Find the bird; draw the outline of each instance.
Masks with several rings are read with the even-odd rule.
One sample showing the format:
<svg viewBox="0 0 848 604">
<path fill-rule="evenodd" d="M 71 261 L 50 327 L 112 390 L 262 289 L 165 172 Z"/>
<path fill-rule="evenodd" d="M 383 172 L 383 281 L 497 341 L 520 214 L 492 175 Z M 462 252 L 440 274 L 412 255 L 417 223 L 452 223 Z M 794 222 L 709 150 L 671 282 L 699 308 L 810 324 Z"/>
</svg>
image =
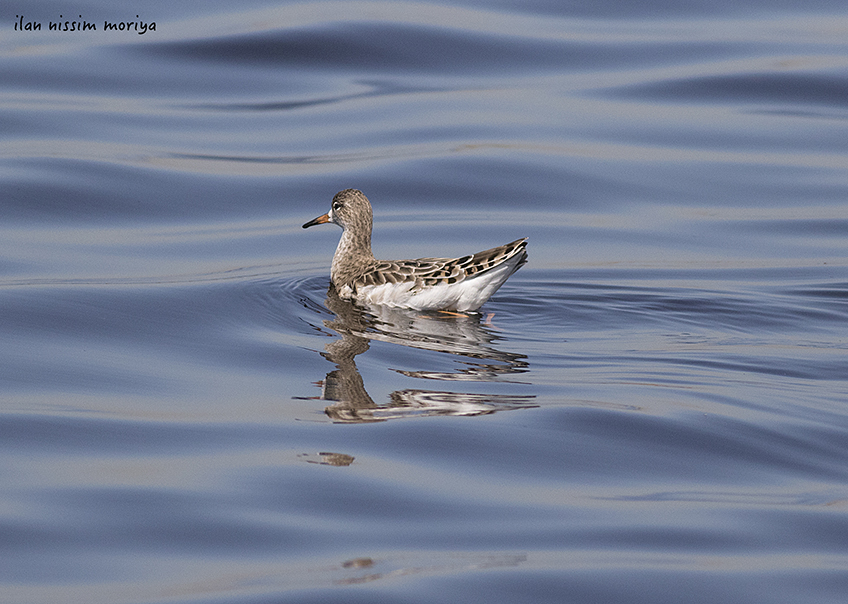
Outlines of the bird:
<svg viewBox="0 0 848 604">
<path fill-rule="evenodd" d="M 330 276 L 332 285 L 340 298 L 360 304 L 401 308 L 421 311 L 476 312 L 527 260 L 527 237 L 494 248 L 457 258 L 425 258 L 405 260 L 377 260 L 372 253 L 371 242 L 373 215 L 371 204 L 365 195 L 358 189 L 345 189 L 334 195 L 330 211 L 302 225 L 304 229 L 320 224 L 331 223 L 340 226 L 343 231 L 332 261 Z"/>
</svg>

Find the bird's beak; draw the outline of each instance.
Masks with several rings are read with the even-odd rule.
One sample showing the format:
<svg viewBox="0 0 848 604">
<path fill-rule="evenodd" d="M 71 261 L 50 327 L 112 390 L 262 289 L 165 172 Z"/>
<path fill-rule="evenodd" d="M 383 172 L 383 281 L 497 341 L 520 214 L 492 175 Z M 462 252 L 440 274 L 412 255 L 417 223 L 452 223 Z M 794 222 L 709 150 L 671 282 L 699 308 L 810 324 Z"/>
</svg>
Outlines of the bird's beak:
<svg viewBox="0 0 848 604">
<path fill-rule="evenodd" d="M 324 214 L 302 225 L 304 229 L 315 225 L 322 224 L 330 222 L 330 218 L 328 214 Z"/>
</svg>

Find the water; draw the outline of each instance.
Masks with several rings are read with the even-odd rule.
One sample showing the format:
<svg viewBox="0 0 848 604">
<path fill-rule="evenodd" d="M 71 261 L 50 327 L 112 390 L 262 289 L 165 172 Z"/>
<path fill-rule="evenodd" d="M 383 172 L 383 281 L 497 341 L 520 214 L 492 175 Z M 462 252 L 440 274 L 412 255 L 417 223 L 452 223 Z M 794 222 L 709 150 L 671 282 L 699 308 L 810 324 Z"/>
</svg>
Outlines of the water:
<svg viewBox="0 0 848 604">
<path fill-rule="evenodd" d="M 7 6 L 2 16 L 0 202 L 0 600 L 12 603 L 431 602 L 843 602 L 848 589 L 848 170 L 845 11 L 842 3 L 490 3 L 347 2 L 179 4 L 146 0 L 129 8 L 101 2 Z M 399 311 L 366 312 L 327 295 L 328 271 L 339 232 L 333 225 L 303 231 L 299 225 L 326 211 L 336 190 L 362 188 L 374 204 L 377 257 L 459 256 L 528 235 L 530 260 L 474 317 L 448 317 Z M 48 31 L 59 15 L 97 24 L 97 31 Z M 148 24 L 147 32 L 102 30 L 106 20 Z M 41 31 L 14 31 L 15 15 L 44 24 Z"/>
</svg>

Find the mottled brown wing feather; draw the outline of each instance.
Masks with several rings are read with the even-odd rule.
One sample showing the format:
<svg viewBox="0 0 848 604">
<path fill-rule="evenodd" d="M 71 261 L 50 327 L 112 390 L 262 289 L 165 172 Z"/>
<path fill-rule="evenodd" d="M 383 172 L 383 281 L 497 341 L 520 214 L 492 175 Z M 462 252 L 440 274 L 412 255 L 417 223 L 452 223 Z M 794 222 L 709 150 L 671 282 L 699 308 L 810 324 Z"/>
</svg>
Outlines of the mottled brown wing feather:
<svg viewBox="0 0 848 604">
<path fill-rule="evenodd" d="M 424 258 L 412 260 L 386 261 L 379 261 L 355 281 L 355 287 L 396 283 L 415 282 L 414 289 L 435 285 L 441 282 L 452 284 L 494 268 L 509 259 L 519 254 L 524 255 L 515 270 L 526 262 L 526 237 L 501 246 L 459 258 L 452 259 L 436 258 Z"/>
</svg>

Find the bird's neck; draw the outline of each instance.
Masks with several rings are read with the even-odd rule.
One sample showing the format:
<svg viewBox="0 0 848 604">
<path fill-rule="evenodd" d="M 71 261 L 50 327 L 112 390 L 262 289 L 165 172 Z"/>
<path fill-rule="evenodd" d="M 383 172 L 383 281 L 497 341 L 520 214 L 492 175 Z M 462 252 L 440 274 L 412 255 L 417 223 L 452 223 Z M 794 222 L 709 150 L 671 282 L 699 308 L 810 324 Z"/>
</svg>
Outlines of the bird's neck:
<svg viewBox="0 0 848 604">
<path fill-rule="evenodd" d="M 371 235 L 370 230 L 362 230 L 357 232 L 352 229 L 344 229 L 334 256 L 331 269 L 331 278 L 334 283 L 343 284 L 361 272 L 362 269 L 376 261 L 371 250 Z"/>
</svg>

